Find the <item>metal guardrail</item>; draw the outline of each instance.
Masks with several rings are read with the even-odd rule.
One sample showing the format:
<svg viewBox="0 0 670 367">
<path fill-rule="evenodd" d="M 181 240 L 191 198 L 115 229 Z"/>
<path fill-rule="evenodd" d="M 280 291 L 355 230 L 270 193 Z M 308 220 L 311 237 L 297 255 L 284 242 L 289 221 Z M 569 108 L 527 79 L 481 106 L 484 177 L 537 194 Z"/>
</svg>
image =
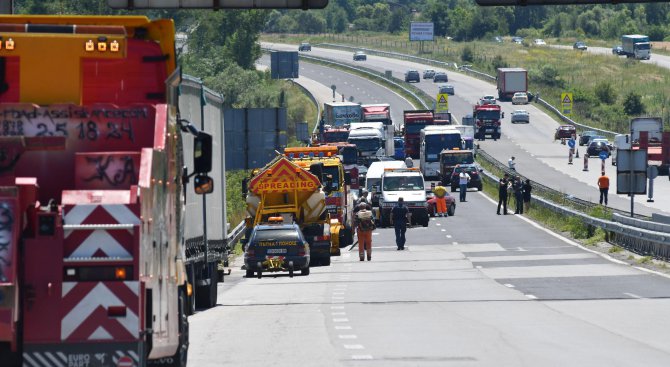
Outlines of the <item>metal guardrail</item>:
<svg viewBox="0 0 670 367">
<path fill-rule="evenodd" d="M 316 133 L 318 126 L 321 114 L 321 106 L 316 99 L 312 93 L 306 88 L 299 83 L 293 83 L 296 85 L 303 91 L 303 93 L 307 95 L 308 97 L 316 107 L 317 111 L 316 117 L 315 126 L 312 133 Z"/>
<path fill-rule="evenodd" d="M 532 199 L 532 204 L 541 206 L 551 211 L 567 217 L 575 217 L 588 226 L 603 229 L 608 235 L 608 241 L 615 244 L 642 255 L 650 256 L 664 260 L 670 260 L 670 234 L 631 226 L 604 219 L 592 217 L 577 210 L 557 204 L 542 197 L 534 196 Z M 496 188 L 499 178 L 485 170 L 482 176 L 486 182 Z M 534 186 L 534 190 L 538 187 Z"/>
<path fill-rule="evenodd" d="M 243 219 L 229 234 L 226 240 L 229 249 L 232 249 L 231 246 L 233 244 L 240 240 L 240 239 L 243 235 L 245 231 L 245 223 Z"/>
</svg>

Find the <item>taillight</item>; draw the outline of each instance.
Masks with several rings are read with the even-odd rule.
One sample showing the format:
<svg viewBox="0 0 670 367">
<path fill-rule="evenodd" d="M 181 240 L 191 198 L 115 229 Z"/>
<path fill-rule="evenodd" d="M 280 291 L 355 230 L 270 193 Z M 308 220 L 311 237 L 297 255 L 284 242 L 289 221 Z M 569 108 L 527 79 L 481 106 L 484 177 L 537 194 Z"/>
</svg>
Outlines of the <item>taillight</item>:
<svg viewBox="0 0 670 367">
<path fill-rule="evenodd" d="M 304 245 L 300 247 L 299 246 L 298 252 L 298 256 L 304 256 L 306 255 L 306 251 Z"/>
</svg>

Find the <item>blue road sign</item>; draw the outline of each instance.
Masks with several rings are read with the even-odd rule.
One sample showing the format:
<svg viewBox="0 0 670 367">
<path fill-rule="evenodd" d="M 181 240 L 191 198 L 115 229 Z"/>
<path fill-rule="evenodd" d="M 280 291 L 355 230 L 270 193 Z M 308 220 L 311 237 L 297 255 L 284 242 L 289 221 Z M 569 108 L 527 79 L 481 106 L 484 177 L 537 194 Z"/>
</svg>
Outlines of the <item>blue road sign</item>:
<svg viewBox="0 0 670 367">
<path fill-rule="evenodd" d="M 601 151 L 599 154 L 599 156 L 601 160 L 605 160 L 607 159 L 609 154 L 605 151 Z"/>
<path fill-rule="evenodd" d="M 568 144 L 569 148 L 574 149 L 576 144 L 574 139 L 570 139 L 569 141 L 568 139 Z"/>
</svg>

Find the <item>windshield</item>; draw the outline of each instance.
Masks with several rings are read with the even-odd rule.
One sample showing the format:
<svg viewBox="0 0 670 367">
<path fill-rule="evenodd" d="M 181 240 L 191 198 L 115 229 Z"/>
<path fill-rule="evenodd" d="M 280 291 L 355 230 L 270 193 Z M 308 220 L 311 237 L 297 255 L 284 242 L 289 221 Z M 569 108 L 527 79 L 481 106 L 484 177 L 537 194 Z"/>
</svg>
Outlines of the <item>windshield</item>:
<svg viewBox="0 0 670 367">
<path fill-rule="evenodd" d="M 340 149 L 340 153 L 342 157 L 342 163 L 345 164 L 356 164 L 357 162 L 357 151 L 355 147 L 345 147 Z"/>
<path fill-rule="evenodd" d="M 274 242 L 285 241 L 296 241 L 300 240 L 298 233 L 293 229 L 284 229 L 257 230 L 254 237 L 252 241 L 253 244 L 263 241 L 270 241 Z"/>
<path fill-rule="evenodd" d="M 650 48 L 650 44 L 648 43 L 644 43 L 640 44 L 635 44 L 635 48 L 639 50 L 649 50 Z"/>
<path fill-rule="evenodd" d="M 324 141 L 327 142 L 346 142 L 350 133 L 347 131 L 334 131 L 332 132 L 325 132 L 324 135 Z"/>
<path fill-rule="evenodd" d="M 500 111 L 496 110 L 494 111 L 477 111 L 477 119 L 484 120 L 499 120 L 500 118 Z"/>
<path fill-rule="evenodd" d="M 362 138 L 360 139 L 357 138 L 353 139 L 349 139 L 349 143 L 355 144 L 359 151 L 371 152 L 375 152 L 381 147 L 379 139 L 375 138 Z"/>
<path fill-rule="evenodd" d="M 460 164 L 470 164 L 474 163 L 473 153 L 465 152 L 463 153 L 452 153 L 442 154 L 441 161 L 443 165 L 448 166 L 454 166 Z"/>
<path fill-rule="evenodd" d="M 373 186 L 378 186 L 380 183 L 381 179 L 377 178 L 367 178 L 366 183 L 366 187 L 369 192 L 373 192 Z"/>
<path fill-rule="evenodd" d="M 397 177 L 394 176 L 390 177 L 385 177 L 383 180 L 383 191 L 409 191 L 424 190 L 424 185 L 423 180 L 421 176 L 399 176 Z"/>
<path fill-rule="evenodd" d="M 340 187 L 339 182 L 340 184 L 339 166 L 324 166 L 323 171 L 325 176 L 326 175 L 331 175 L 332 177 L 332 187 L 331 185 L 332 190 L 337 191 L 338 191 Z"/>
<path fill-rule="evenodd" d="M 406 124 L 405 127 L 405 133 L 415 134 L 419 134 L 421 130 L 425 128 L 426 124 Z"/>
<path fill-rule="evenodd" d="M 442 134 L 440 135 L 429 135 L 425 136 L 425 152 L 426 156 L 425 158 L 426 162 L 435 162 L 439 161 L 439 155 L 442 150 L 446 149 L 461 148 L 461 139 L 460 134 Z"/>
</svg>

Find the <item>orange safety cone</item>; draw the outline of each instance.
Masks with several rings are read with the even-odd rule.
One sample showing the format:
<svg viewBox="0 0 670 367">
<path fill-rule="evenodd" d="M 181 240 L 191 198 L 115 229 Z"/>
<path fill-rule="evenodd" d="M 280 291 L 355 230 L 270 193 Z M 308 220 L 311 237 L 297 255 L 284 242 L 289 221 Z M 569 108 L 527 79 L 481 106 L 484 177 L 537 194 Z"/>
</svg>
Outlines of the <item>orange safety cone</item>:
<svg viewBox="0 0 670 367">
<path fill-rule="evenodd" d="M 588 171 L 588 162 L 589 156 L 588 154 L 584 154 L 584 166 L 583 171 Z"/>
</svg>

